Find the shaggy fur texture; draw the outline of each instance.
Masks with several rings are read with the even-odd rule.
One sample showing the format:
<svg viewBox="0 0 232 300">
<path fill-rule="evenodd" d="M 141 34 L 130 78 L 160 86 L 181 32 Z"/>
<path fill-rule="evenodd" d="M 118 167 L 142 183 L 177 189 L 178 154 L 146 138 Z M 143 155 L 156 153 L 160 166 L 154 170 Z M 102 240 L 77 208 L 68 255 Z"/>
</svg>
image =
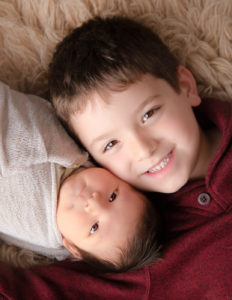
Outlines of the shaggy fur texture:
<svg viewBox="0 0 232 300">
<path fill-rule="evenodd" d="M 232 99 L 232 0 L 226 0 L 109 0 L 50 0 L 46 1 L 36 0 L 0 0 L 0 79 L 14 88 L 24 92 L 31 93 L 46 97 L 48 96 L 47 75 L 47 68 L 55 47 L 60 40 L 74 28 L 90 18 L 99 15 L 103 17 L 115 15 L 129 16 L 151 27 L 163 40 L 180 61 L 184 65 L 192 71 L 197 80 L 200 96 L 216 96 L 227 100 Z M 47 263 L 47 259 L 43 260 L 29 252 L 2 244 L 0 251 L 0 259 L 5 260 L 14 265 L 27 267 L 39 263 Z"/>
<path fill-rule="evenodd" d="M 46 257 L 39 255 L 29 250 L 23 249 L 21 249 L 17 247 L 3 243 L 2 243 L 0 247 L 0 260 L 6 262 L 12 266 L 15 267 L 28 268 L 37 265 L 48 265 L 54 262 L 55 260 L 50 259 Z"/>
</svg>

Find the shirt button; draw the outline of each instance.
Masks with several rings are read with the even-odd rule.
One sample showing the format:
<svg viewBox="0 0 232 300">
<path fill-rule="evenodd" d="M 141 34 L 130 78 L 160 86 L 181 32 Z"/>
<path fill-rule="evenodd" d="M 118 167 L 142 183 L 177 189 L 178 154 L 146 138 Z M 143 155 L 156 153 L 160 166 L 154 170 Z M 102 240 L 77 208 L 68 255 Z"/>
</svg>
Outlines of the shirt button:
<svg viewBox="0 0 232 300">
<path fill-rule="evenodd" d="M 198 197 L 198 202 L 200 205 L 204 205 L 204 206 L 208 204 L 209 204 L 209 203 L 211 199 L 209 194 L 207 193 L 201 193 Z"/>
</svg>

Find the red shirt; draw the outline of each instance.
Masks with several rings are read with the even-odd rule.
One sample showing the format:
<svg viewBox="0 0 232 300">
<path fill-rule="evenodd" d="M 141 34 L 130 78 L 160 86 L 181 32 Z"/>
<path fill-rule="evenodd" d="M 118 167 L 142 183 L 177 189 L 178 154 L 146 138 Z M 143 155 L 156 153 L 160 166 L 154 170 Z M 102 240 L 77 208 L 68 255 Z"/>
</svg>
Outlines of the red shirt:
<svg viewBox="0 0 232 300">
<path fill-rule="evenodd" d="M 204 115 L 206 121 L 206 112 L 219 127 L 223 135 L 221 146 L 209 167 L 206 179 L 192 182 L 188 184 L 179 191 L 161 202 L 165 208 L 165 216 L 168 228 L 172 228 L 171 233 L 175 234 L 175 238 L 169 240 L 164 250 L 163 259 L 150 266 L 137 271 L 129 272 L 124 274 L 98 275 L 91 273 L 83 262 L 60 262 L 50 266 L 43 266 L 31 268 L 30 270 L 14 269 L 5 264 L 0 264 L 0 299 L 47 299 L 51 300 L 68 299 L 108 299 L 112 300 L 135 299 L 142 300 L 153 299 L 157 300 L 162 299 L 178 300 L 195 299 L 211 299 L 219 300 L 232 299 L 232 215 L 231 211 L 232 195 L 232 154 L 231 139 L 232 127 L 231 104 L 218 103 L 210 98 L 205 112 L 205 104 L 201 105 L 199 113 Z"/>
<path fill-rule="evenodd" d="M 182 188 L 177 192 L 173 194 L 159 194 L 158 199 L 166 220 L 169 224 L 167 229 L 177 233 L 188 230 L 203 223 L 207 222 L 213 218 L 230 210 L 232 203 L 232 143 L 231 139 L 232 133 L 232 103 L 219 101 L 214 99 L 205 99 L 202 104 L 196 110 L 196 114 L 202 128 L 206 128 L 214 124 L 220 129 L 222 136 L 219 149 L 210 164 L 207 171 L 206 177 L 200 180 L 190 181 Z"/>
</svg>

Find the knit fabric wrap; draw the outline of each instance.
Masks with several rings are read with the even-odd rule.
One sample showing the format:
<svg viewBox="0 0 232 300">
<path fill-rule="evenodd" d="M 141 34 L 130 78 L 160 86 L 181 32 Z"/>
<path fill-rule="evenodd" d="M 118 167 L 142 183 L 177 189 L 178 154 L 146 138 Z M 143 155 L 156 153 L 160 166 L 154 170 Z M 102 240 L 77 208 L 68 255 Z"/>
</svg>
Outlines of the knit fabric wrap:
<svg viewBox="0 0 232 300">
<path fill-rule="evenodd" d="M 62 244 L 61 236 L 56 225 L 56 215 L 57 195 L 62 174 L 63 167 L 68 168 L 77 167 L 85 162 L 87 158 L 87 154 L 81 151 L 73 141 L 67 134 L 57 119 L 51 106 L 48 102 L 36 96 L 22 94 L 11 89 L 3 83 L 0 83 L 0 196 L 0 238 L 11 244 L 35 251 L 40 254 L 59 259 L 63 259 L 67 257 L 68 253 Z"/>
</svg>

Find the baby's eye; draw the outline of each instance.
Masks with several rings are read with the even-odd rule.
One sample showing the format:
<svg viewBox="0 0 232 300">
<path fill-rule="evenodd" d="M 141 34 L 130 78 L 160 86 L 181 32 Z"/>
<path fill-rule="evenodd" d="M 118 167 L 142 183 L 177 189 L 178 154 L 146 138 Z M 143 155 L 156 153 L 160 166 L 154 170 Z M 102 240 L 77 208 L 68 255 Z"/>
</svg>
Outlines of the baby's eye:
<svg viewBox="0 0 232 300">
<path fill-rule="evenodd" d="M 90 234 L 94 234 L 98 229 L 99 227 L 98 223 L 95 223 L 92 227 L 90 231 Z"/>
<path fill-rule="evenodd" d="M 113 202 L 115 200 L 117 196 L 117 192 L 113 192 L 109 198 L 109 202 Z"/>
<path fill-rule="evenodd" d="M 143 115 L 142 119 L 142 123 L 145 123 L 147 120 L 148 119 L 154 114 L 155 110 L 156 109 L 152 109 L 150 110 Z"/>
<path fill-rule="evenodd" d="M 117 144 L 117 140 L 113 140 L 111 141 L 105 146 L 104 151 L 105 152 L 109 150 L 114 146 Z"/>
</svg>

